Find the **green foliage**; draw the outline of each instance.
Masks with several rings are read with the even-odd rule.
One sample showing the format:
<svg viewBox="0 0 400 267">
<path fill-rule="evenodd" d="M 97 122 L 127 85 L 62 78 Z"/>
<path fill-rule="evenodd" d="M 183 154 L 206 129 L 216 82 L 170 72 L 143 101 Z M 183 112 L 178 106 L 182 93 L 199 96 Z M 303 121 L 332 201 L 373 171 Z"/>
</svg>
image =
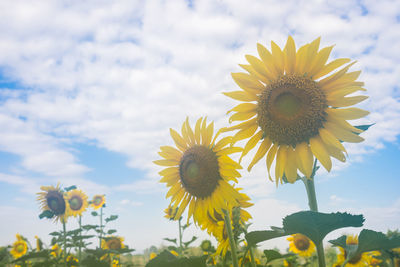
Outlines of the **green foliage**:
<svg viewBox="0 0 400 267">
<path fill-rule="evenodd" d="M 287 235 L 288 234 L 280 232 L 273 230 L 267 230 L 263 231 L 254 231 L 247 233 L 245 237 L 249 245 L 254 245 L 263 241 L 264 241 Z"/>
<path fill-rule="evenodd" d="M 72 185 L 72 186 L 64 188 L 64 191 L 67 192 L 78 188 L 74 185 Z"/>
<path fill-rule="evenodd" d="M 361 130 L 366 131 L 372 126 L 376 124 L 374 122 L 373 124 L 365 125 L 353 126 L 356 128 Z"/>
<path fill-rule="evenodd" d="M 113 221 L 117 219 L 118 219 L 118 215 L 111 215 L 110 217 L 106 218 L 105 219 L 106 224 L 107 223 L 111 221 Z"/>
<path fill-rule="evenodd" d="M 146 267 L 172 267 L 170 266 L 179 267 L 207 267 L 206 262 L 207 256 L 182 258 L 178 258 L 172 254 L 168 251 L 164 250 L 166 251 L 161 252 L 157 257 L 149 261 L 146 265 Z"/>
<path fill-rule="evenodd" d="M 176 246 L 177 244 L 177 239 L 175 238 L 176 239 L 164 238 L 162 239 L 165 240 L 169 242 L 174 243 Z"/>
<path fill-rule="evenodd" d="M 93 216 L 98 216 L 98 213 L 96 211 L 92 211 L 91 214 Z"/>
<path fill-rule="evenodd" d="M 274 250 L 264 250 L 263 252 L 267 259 L 266 264 L 270 263 L 270 262 L 275 260 L 278 259 L 282 259 L 293 256 L 295 254 L 290 253 L 286 254 L 282 254 L 278 251 Z"/>
<path fill-rule="evenodd" d="M 39 216 L 40 219 L 46 218 L 50 219 L 54 217 L 55 214 L 50 210 L 46 210 L 42 212 Z"/>
</svg>

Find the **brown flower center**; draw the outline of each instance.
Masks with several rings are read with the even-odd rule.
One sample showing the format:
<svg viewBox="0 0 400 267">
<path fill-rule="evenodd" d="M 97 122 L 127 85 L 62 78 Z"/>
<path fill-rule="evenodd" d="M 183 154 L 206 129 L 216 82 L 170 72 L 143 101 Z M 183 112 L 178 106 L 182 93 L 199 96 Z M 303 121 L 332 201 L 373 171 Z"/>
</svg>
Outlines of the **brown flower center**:
<svg viewBox="0 0 400 267">
<path fill-rule="evenodd" d="M 180 161 L 179 169 L 181 182 L 188 192 L 196 197 L 203 198 L 210 196 L 218 185 L 218 182 L 221 178 L 219 171 L 218 159 L 215 153 L 210 149 L 205 146 L 197 145 L 188 149 L 183 155 Z"/>
<path fill-rule="evenodd" d="M 298 250 L 305 251 L 310 247 L 310 241 L 306 236 L 298 234 L 296 234 L 296 236 L 294 238 L 294 244 Z"/>
<path fill-rule="evenodd" d="M 15 250 L 19 253 L 23 253 L 25 250 L 25 244 L 21 242 L 22 243 L 18 243 L 15 248 Z"/>
<path fill-rule="evenodd" d="M 70 208 L 75 211 L 79 211 L 81 208 L 83 204 L 83 201 L 81 197 L 79 196 L 72 196 L 69 200 Z"/>
<path fill-rule="evenodd" d="M 96 205 L 100 205 L 103 199 L 102 196 L 95 196 L 93 200 L 93 203 Z"/>
<path fill-rule="evenodd" d="M 265 135 L 269 137 L 274 143 L 290 145 L 294 146 L 299 143 L 307 141 L 312 137 L 318 134 L 318 130 L 322 127 L 326 115 L 325 111 L 327 104 L 325 95 L 316 82 L 307 77 L 292 75 L 284 75 L 276 81 L 268 85 L 259 97 L 257 110 L 258 116 L 258 123 Z"/>
<path fill-rule="evenodd" d="M 66 205 L 64 198 L 62 193 L 58 191 L 54 191 L 52 190 L 47 192 L 46 198 L 47 204 L 50 210 L 56 215 L 61 215 L 65 213 Z"/>
<path fill-rule="evenodd" d="M 109 240 L 108 239 L 107 244 L 108 248 L 114 250 L 121 249 L 121 243 L 119 239 L 118 238 L 114 238 Z"/>
</svg>

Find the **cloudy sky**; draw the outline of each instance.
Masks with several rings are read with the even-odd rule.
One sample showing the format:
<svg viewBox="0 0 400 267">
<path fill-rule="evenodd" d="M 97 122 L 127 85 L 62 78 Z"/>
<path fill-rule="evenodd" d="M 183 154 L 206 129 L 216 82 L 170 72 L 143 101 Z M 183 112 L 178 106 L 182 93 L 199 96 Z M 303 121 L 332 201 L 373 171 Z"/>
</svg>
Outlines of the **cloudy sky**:
<svg viewBox="0 0 400 267">
<path fill-rule="evenodd" d="M 38 218 L 39 210 L 35 195 L 41 185 L 54 185 L 59 181 L 65 186 L 76 185 L 92 196 L 99 193 L 107 194 L 107 213 L 121 216 L 113 225 L 125 239 L 128 245 L 140 251 L 150 246 L 163 244 L 162 238 L 177 236 L 176 225 L 163 218 L 163 209 L 169 204 L 165 198 L 166 188 L 158 182 L 160 169 L 151 162 L 156 159 L 159 145 L 173 145 L 168 128 L 178 129 L 187 115 L 192 123 L 200 116 L 206 116 L 220 127 L 228 125 L 226 113 L 235 103 L 220 93 L 237 89 L 229 73 L 239 71 L 238 64 L 245 63 L 244 54 L 256 54 L 256 42 L 269 46 L 271 39 L 282 47 L 290 34 L 299 46 L 321 36 L 321 46 L 335 45 L 331 58 L 348 57 L 358 61 L 352 70 L 362 70 L 360 80 L 365 82 L 370 98 L 358 106 L 372 113 L 358 123 L 376 123 L 364 134 L 365 142 L 347 146 L 349 154 L 346 164 L 335 161 L 332 173 L 318 172 L 316 186 L 321 212 L 346 211 L 365 215 L 367 228 L 383 231 L 400 227 L 400 162 L 398 137 L 400 133 L 400 2 L 395 0 L 369 1 L 356 0 L 250 1 L 231 0 L 171 1 L 49 1 L 0 1 L 0 218 L 0 246 L 12 243 L 16 232 L 32 239 L 35 234 L 49 241 L 47 233 L 61 226 Z M 256 203 L 250 210 L 254 220 L 250 230 L 260 230 L 272 225 L 280 226 L 282 216 L 307 208 L 306 193 L 301 183 L 277 187 L 267 179 L 265 166 L 258 163 L 251 173 L 243 170 L 240 184 Z M 263 245 L 264 247 L 287 246 L 285 239 Z M 336 237 L 345 232 L 357 232 L 361 229 L 343 229 L 331 235 Z M 206 236 L 192 227 L 194 234 Z M 83 221 L 93 222 L 88 214 Z M 249 164 L 250 155 L 243 163 Z"/>
</svg>

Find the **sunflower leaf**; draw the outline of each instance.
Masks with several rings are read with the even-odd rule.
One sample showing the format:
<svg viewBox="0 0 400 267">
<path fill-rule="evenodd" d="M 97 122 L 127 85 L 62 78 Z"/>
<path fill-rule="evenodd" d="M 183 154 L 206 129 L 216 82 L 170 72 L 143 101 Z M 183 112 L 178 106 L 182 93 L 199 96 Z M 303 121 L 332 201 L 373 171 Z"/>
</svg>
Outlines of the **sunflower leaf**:
<svg viewBox="0 0 400 267">
<path fill-rule="evenodd" d="M 346 235 L 342 235 L 342 236 L 338 238 L 333 240 L 329 240 L 328 242 L 335 246 L 341 247 L 344 248 L 346 247 L 346 237 L 347 239 Z"/>
<path fill-rule="evenodd" d="M 93 216 L 98 216 L 98 213 L 96 211 L 92 211 L 91 214 Z"/>
<path fill-rule="evenodd" d="M 47 258 L 50 252 L 50 250 L 41 250 L 43 251 L 35 252 L 37 251 L 30 252 L 27 254 L 12 261 L 12 263 L 21 262 L 23 262 L 29 259 L 36 258 Z"/>
<path fill-rule="evenodd" d="M 64 188 L 64 191 L 67 192 L 78 188 L 74 185 L 69 187 Z"/>
<path fill-rule="evenodd" d="M 42 212 L 39 216 L 40 219 L 46 218 L 50 219 L 54 217 L 55 214 L 51 211 L 50 210 L 46 210 Z"/>
<path fill-rule="evenodd" d="M 362 227 L 364 220 L 363 215 L 353 215 L 346 213 L 329 213 L 331 214 L 309 211 L 302 211 L 286 216 L 283 220 L 283 228 L 287 234 L 293 234 L 300 233 L 305 235 L 309 238 L 316 244 L 320 244 L 326 235 L 331 232 L 337 229 L 347 227 Z"/>
<path fill-rule="evenodd" d="M 396 237 L 388 238 L 387 236 L 380 232 L 372 231 L 374 230 L 363 229 L 360 233 L 358 239 L 358 244 L 357 253 L 361 254 L 361 253 L 370 251 L 379 250 L 387 250 L 395 248 L 400 247 L 400 237 Z"/>
<path fill-rule="evenodd" d="M 285 258 L 288 257 L 295 255 L 291 253 L 286 254 L 282 254 L 279 252 L 275 250 L 263 250 L 265 257 L 266 255 L 267 260 L 266 264 L 267 264 L 274 260 L 279 259 Z"/>
<path fill-rule="evenodd" d="M 354 127 L 363 131 L 367 131 L 371 126 L 375 125 L 375 123 L 367 125 L 362 125 L 354 126 Z"/>
<path fill-rule="evenodd" d="M 197 238 L 196 236 L 193 236 L 191 240 L 186 242 L 183 242 L 183 243 L 186 249 L 192 242 L 193 242 L 198 239 Z"/>
<path fill-rule="evenodd" d="M 110 235 L 117 232 L 117 230 L 113 229 L 111 229 L 107 231 L 107 234 L 111 234 Z"/>
<path fill-rule="evenodd" d="M 245 237 L 249 245 L 254 245 L 260 242 L 283 236 L 288 235 L 284 232 L 272 230 L 266 230 L 264 231 L 253 231 L 246 234 Z"/>
<path fill-rule="evenodd" d="M 188 258 L 184 257 L 185 258 L 178 258 L 168 251 L 165 250 L 158 255 L 153 259 L 149 261 L 146 265 L 146 267 L 168 267 L 172 266 L 177 267 L 207 267 L 206 263 L 207 255 L 197 257 L 193 256 Z"/>
<path fill-rule="evenodd" d="M 116 220 L 118 217 L 118 215 L 112 215 L 104 220 L 107 222 L 105 223 L 109 223 L 108 222 Z"/>
<path fill-rule="evenodd" d="M 163 239 L 172 243 L 177 244 L 177 239 L 175 238 L 176 239 L 165 238 Z"/>
</svg>

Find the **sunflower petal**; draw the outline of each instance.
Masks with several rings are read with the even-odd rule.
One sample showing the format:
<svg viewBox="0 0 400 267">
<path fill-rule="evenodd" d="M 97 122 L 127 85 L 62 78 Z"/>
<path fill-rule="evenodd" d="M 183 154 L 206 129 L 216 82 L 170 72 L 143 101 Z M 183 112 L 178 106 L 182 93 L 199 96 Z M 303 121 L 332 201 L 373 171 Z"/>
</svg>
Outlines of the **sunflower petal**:
<svg viewBox="0 0 400 267">
<path fill-rule="evenodd" d="M 346 160 L 345 156 L 342 151 L 341 152 L 338 148 L 331 146 L 327 145 L 329 146 L 326 146 L 326 148 L 329 154 L 333 157 L 337 159 L 342 162 L 345 162 Z"/>
<path fill-rule="evenodd" d="M 218 151 L 225 147 L 227 145 L 231 143 L 232 141 L 232 137 L 230 136 L 226 136 L 228 137 L 225 137 L 219 140 L 216 144 L 213 149 L 213 151 Z"/>
<path fill-rule="evenodd" d="M 258 96 L 256 94 L 245 92 L 247 91 L 234 91 L 232 92 L 223 92 L 223 94 L 233 99 L 246 102 L 256 101 L 258 100 Z"/>
<path fill-rule="evenodd" d="M 170 134 L 177 147 L 182 151 L 185 151 L 187 148 L 187 144 L 183 138 L 174 130 L 171 127 L 170 129 Z"/>
<path fill-rule="evenodd" d="M 239 64 L 240 68 L 241 67 L 248 72 L 249 72 L 250 75 L 254 75 L 255 77 L 261 81 L 266 84 L 273 80 L 273 76 L 270 73 L 269 74 L 267 69 L 265 69 L 265 72 L 270 76 L 266 76 L 259 73 L 250 65 L 248 64 Z M 262 66 L 265 68 L 266 68 L 265 64 L 261 61 Z"/>
<path fill-rule="evenodd" d="M 245 55 L 246 59 L 250 64 L 253 69 L 260 75 L 268 80 L 271 80 L 272 76 L 273 77 L 269 72 L 267 68 L 263 62 L 259 59 L 258 58 L 251 55 Z"/>
<path fill-rule="evenodd" d="M 309 72 L 310 77 L 312 77 L 318 72 L 322 70 L 326 63 L 333 48 L 333 46 L 329 46 L 322 49 L 318 52 L 316 59 L 314 62 L 314 63 Z"/>
<path fill-rule="evenodd" d="M 349 58 L 341 58 L 332 61 L 326 65 L 319 71 L 315 74 L 313 75 L 313 79 L 317 79 L 324 76 L 328 74 L 334 70 L 351 61 Z"/>
<path fill-rule="evenodd" d="M 277 71 L 278 75 L 283 75 L 284 71 L 284 55 L 282 51 L 278 45 L 275 42 L 271 41 L 271 47 L 272 55 L 274 62 L 275 68 Z"/>
<path fill-rule="evenodd" d="M 330 109 L 330 113 L 336 117 L 338 117 L 346 120 L 350 120 L 359 119 L 368 115 L 371 112 L 369 112 L 365 110 L 353 107 L 354 108 L 336 109 Z"/>
<path fill-rule="evenodd" d="M 330 106 L 335 107 L 346 107 L 355 105 L 369 98 L 370 97 L 366 96 L 360 95 L 362 96 L 344 97 L 340 98 L 332 99 L 327 98 L 327 101 Z"/>
<path fill-rule="evenodd" d="M 312 152 L 321 163 L 328 172 L 331 170 L 332 164 L 328 151 L 327 151 L 323 142 L 319 136 L 317 136 L 310 139 L 310 144 L 311 150 Z"/>
<path fill-rule="evenodd" d="M 202 118 L 199 118 L 196 123 L 195 128 L 195 135 L 196 143 L 199 144 L 201 143 L 201 133 L 200 129 L 201 129 Z"/>
<path fill-rule="evenodd" d="M 175 160 L 171 160 L 166 159 L 162 160 L 156 160 L 152 162 L 154 163 L 161 166 L 174 166 L 179 165 L 179 161 Z"/>
<path fill-rule="evenodd" d="M 310 148 L 306 142 L 302 142 L 302 143 L 296 145 L 296 150 L 300 156 L 301 164 L 305 172 L 304 175 L 306 175 L 307 178 L 310 178 L 312 174 L 312 172 L 314 161 L 313 155 L 310 149 Z"/>
<path fill-rule="evenodd" d="M 233 111 L 238 112 L 246 112 L 255 111 L 257 108 L 257 104 L 249 103 L 242 103 L 236 106 L 232 109 L 227 112 L 227 114 L 228 114 Z"/>
<path fill-rule="evenodd" d="M 253 125 L 245 129 L 243 129 L 238 132 L 234 135 L 232 140 L 232 144 L 234 144 L 239 141 L 245 139 L 246 139 L 252 136 L 258 128 L 258 125 Z"/>
<path fill-rule="evenodd" d="M 256 79 L 248 74 L 244 73 L 231 73 L 232 78 L 233 78 L 237 85 L 245 91 L 252 94 L 258 94 L 262 92 L 263 89 L 264 91 L 265 86 Z"/>
<path fill-rule="evenodd" d="M 277 152 L 275 170 L 275 181 L 278 186 L 278 182 L 282 179 L 284 171 L 286 165 L 287 157 L 287 152 L 288 146 L 286 145 L 280 145 Z"/>
<path fill-rule="evenodd" d="M 346 152 L 346 150 L 344 147 L 334 135 L 330 133 L 327 129 L 323 128 L 320 128 L 319 130 L 319 134 L 323 142 L 328 145 L 331 146 L 335 147 L 340 150 L 344 152 Z"/>
<path fill-rule="evenodd" d="M 279 74 L 274 65 L 274 62 L 272 54 L 269 51 L 269 50 L 262 45 L 258 43 L 257 44 L 257 50 L 260 57 L 263 62 L 271 74 L 272 76 L 272 80 L 274 80 L 274 78 L 277 78 Z"/>
<path fill-rule="evenodd" d="M 288 147 L 287 152 L 287 161 L 285 167 L 285 173 L 286 177 L 290 183 L 294 183 L 297 179 L 297 164 L 295 151 L 290 147 Z"/>
<path fill-rule="evenodd" d="M 186 121 L 186 128 L 188 136 L 189 136 L 190 142 L 192 145 L 195 144 L 195 136 L 193 131 L 189 123 L 189 120 L 187 116 Z"/>
<path fill-rule="evenodd" d="M 252 167 L 264 156 L 270 147 L 272 143 L 270 139 L 268 138 L 264 138 L 263 142 L 260 144 L 259 148 L 250 164 L 249 163 L 248 170 L 249 171 L 251 171 Z"/>
<path fill-rule="evenodd" d="M 345 142 L 358 143 L 363 141 L 365 139 L 364 138 L 345 129 L 344 129 L 336 124 L 330 122 L 326 122 L 324 125 L 325 128 L 340 140 Z"/>
<path fill-rule="evenodd" d="M 242 158 L 252 149 L 256 146 L 256 145 L 261 139 L 263 135 L 263 131 L 261 129 L 260 131 L 256 133 L 256 134 L 252 136 L 246 144 L 240 157 L 239 162 L 241 162 Z"/>
<path fill-rule="evenodd" d="M 272 182 L 271 174 L 270 176 L 270 170 L 272 163 L 275 158 L 278 147 L 274 144 L 273 144 L 268 152 L 266 159 L 266 162 L 268 173 L 269 178 Z"/>
<path fill-rule="evenodd" d="M 230 116 L 229 121 L 230 123 L 234 121 L 242 121 L 247 120 L 257 115 L 257 112 L 255 111 L 252 111 L 248 112 L 238 112 Z"/>
<path fill-rule="evenodd" d="M 318 37 L 318 38 L 311 42 L 307 50 L 306 61 L 307 62 L 311 63 L 310 64 L 306 64 L 305 67 L 304 72 L 308 74 L 308 76 L 311 69 L 310 69 L 316 59 L 317 53 L 319 48 L 320 42 L 321 37 Z"/>
<path fill-rule="evenodd" d="M 293 74 L 295 70 L 296 64 L 296 52 L 295 43 L 292 37 L 290 36 L 289 36 L 286 43 L 285 48 L 284 58 L 285 62 L 285 70 L 286 74 Z"/>
</svg>

